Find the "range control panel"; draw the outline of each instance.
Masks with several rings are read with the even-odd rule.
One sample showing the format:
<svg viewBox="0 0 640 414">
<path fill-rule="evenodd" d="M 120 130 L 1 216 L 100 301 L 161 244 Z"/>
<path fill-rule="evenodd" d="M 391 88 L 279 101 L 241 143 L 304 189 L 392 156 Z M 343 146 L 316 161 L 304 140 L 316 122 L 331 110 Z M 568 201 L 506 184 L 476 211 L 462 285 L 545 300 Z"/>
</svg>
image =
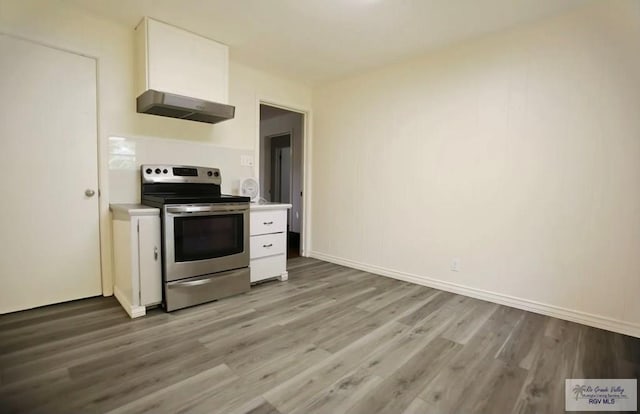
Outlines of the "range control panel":
<svg viewBox="0 0 640 414">
<path fill-rule="evenodd" d="M 221 185 L 221 174 L 218 168 L 195 166 L 159 165 L 141 165 L 141 178 L 143 183 L 176 183 L 180 182 L 185 183 L 208 183 Z"/>
</svg>

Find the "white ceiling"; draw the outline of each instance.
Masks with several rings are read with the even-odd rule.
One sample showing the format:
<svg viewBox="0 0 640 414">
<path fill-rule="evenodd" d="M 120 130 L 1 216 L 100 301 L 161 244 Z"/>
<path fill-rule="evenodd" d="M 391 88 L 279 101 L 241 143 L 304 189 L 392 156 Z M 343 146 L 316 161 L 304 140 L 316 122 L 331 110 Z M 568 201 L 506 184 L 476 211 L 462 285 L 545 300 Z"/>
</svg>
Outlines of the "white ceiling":
<svg viewBox="0 0 640 414">
<path fill-rule="evenodd" d="M 133 28 L 144 15 L 159 19 L 229 45 L 232 59 L 272 72 L 310 83 L 316 83 L 345 76 L 393 62 L 410 58 L 461 40 L 563 12 L 575 7 L 588 4 L 589 0 L 107 0 L 63 0 Z"/>
</svg>

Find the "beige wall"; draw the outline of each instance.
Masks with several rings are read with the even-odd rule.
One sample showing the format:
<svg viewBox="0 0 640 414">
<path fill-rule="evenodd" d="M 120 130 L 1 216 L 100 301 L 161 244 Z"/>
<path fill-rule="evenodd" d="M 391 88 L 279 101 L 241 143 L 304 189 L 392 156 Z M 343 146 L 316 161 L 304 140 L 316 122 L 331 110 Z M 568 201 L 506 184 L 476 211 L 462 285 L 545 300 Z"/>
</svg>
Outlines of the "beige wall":
<svg viewBox="0 0 640 414">
<path fill-rule="evenodd" d="M 264 99 L 295 107 L 310 107 L 311 91 L 307 86 L 292 82 L 234 62 L 230 63 L 229 102 L 236 107 L 236 119 L 219 124 L 211 125 L 135 113 L 134 74 L 134 28 L 120 25 L 55 0 L 1 0 L 0 5 L 0 31 L 93 57 L 98 59 L 99 172 L 101 183 L 101 232 L 103 255 L 103 275 L 107 276 L 103 288 L 105 294 L 111 294 L 110 224 L 108 211 L 109 195 L 108 176 L 108 136 L 170 138 L 254 151 L 258 132 L 258 99 Z M 236 180 L 240 178 L 223 175 L 227 179 Z"/>
<path fill-rule="evenodd" d="M 638 1 L 603 1 L 571 14 L 470 41 L 418 59 L 315 88 L 314 94 L 312 254 L 318 257 L 583 322 L 640 335 L 640 21 Z M 451 272 L 450 263 L 453 257 L 461 258 L 461 272 Z"/>
</svg>

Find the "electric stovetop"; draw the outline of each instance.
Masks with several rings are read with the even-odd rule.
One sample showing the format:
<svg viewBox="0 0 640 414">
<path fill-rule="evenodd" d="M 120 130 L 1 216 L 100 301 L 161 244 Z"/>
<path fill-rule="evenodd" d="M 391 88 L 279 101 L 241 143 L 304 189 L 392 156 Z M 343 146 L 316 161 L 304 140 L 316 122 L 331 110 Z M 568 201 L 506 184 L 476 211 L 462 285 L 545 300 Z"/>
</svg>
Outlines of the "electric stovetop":
<svg viewBox="0 0 640 414">
<path fill-rule="evenodd" d="M 142 204 L 154 207 L 161 207 L 170 204 L 204 204 L 238 203 L 251 202 L 249 197 L 229 195 L 221 194 L 223 195 L 206 195 L 202 194 L 198 195 L 172 194 L 158 194 L 148 195 L 143 195 L 141 200 Z"/>
</svg>

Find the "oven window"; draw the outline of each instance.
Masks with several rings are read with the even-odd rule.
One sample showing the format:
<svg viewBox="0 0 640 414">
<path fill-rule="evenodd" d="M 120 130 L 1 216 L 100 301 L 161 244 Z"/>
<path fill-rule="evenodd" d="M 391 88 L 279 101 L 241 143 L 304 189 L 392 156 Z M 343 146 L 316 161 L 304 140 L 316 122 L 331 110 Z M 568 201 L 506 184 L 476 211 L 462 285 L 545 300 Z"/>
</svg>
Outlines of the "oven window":
<svg viewBox="0 0 640 414">
<path fill-rule="evenodd" d="M 174 230 L 175 262 L 181 262 L 218 258 L 243 252 L 244 247 L 243 214 L 230 214 L 226 215 L 182 217 L 174 218 Z"/>
</svg>

